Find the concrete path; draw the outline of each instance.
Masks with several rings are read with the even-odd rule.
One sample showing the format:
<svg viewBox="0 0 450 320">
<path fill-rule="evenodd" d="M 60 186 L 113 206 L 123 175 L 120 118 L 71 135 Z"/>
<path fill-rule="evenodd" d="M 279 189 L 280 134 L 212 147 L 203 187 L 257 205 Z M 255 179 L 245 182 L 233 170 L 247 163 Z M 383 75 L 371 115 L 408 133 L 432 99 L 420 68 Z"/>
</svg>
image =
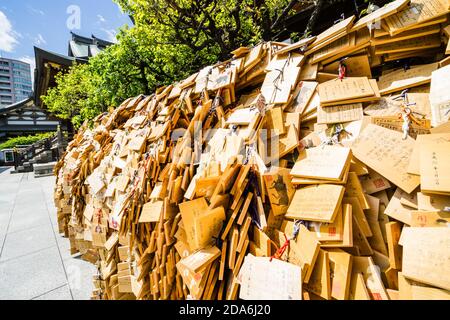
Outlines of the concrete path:
<svg viewBox="0 0 450 320">
<path fill-rule="evenodd" d="M 70 256 L 69 240 L 61 236 L 58 232 L 56 213 L 53 201 L 53 192 L 55 177 L 34 178 L 34 173 L 10 174 L 10 169 L 0 173 L 0 300 L 9 299 L 79 300 L 89 299 L 92 291 L 92 276 L 96 271 L 95 266 L 80 259 L 78 255 Z"/>
</svg>

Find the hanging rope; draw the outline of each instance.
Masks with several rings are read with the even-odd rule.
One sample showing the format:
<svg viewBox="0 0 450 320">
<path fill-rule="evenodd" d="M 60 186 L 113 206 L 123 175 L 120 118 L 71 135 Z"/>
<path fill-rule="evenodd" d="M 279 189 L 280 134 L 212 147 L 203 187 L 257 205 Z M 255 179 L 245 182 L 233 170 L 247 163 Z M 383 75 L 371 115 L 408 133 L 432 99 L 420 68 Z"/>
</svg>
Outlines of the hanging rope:
<svg viewBox="0 0 450 320">
<path fill-rule="evenodd" d="M 289 64 L 290 64 L 291 56 L 291 51 L 290 53 L 289 51 L 288 56 L 283 65 L 281 69 L 274 69 L 274 71 L 278 71 L 279 72 L 278 74 L 273 81 L 273 85 L 275 88 L 275 89 L 272 93 L 272 95 L 270 99 L 270 103 L 272 103 L 276 97 L 277 91 L 281 91 L 282 89 L 278 85 L 284 81 L 284 71 Z"/>
<path fill-rule="evenodd" d="M 290 243 L 291 240 L 295 240 L 298 234 L 300 229 L 300 225 L 303 224 L 301 220 L 295 220 L 291 237 L 288 238 L 284 232 L 283 234 L 285 238 L 285 241 L 281 247 L 275 252 L 275 254 L 270 257 L 270 261 L 271 261 L 275 258 L 276 259 L 280 259 L 283 255 L 288 247 L 289 247 Z"/>
<path fill-rule="evenodd" d="M 210 115 L 214 113 L 222 100 L 223 103 L 223 100 L 221 96 L 222 90 L 222 88 L 219 88 L 217 92 L 210 109 L 208 113 L 208 115 Z"/>
</svg>

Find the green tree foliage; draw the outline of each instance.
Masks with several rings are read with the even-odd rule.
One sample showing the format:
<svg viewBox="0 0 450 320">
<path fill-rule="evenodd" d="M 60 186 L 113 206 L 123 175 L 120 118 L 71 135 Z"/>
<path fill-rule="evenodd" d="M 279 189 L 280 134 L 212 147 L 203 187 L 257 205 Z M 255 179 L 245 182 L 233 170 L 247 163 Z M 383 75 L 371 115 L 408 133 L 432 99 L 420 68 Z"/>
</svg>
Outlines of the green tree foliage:
<svg viewBox="0 0 450 320">
<path fill-rule="evenodd" d="M 49 111 L 53 113 L 57 116 L 63 119 L 71 119 L 74 124 L 79 125 L 86 116 L 90 117 L 85 113 L 90 112 L 95 113 L 99 112 L 98 105 L 91 103 L 92 97 L 91 93 L 95 91 L 93 84 L 97 81 L 94 78 L 89 65 L 78 65 L 76 64 L 71 67 L 67 73 L 61 73 L 57 74 L 56 79 L 57 86 L 48 90 L 47 96 L 43 97 L 43 101 L 47 106 Z"/>
<path fill-rule="evenodd" d="M 115 0 L 125 11 L 133 16 L 137 26 L 149 26 L 152 31 L 152 37 L 157 43 L 174 45 L 178 44 L 191 50 L 195 58 L 202 57 L 206 52 L 210 55 L 214 55 L 221 60 L 228 58 L 231 51 L 242 45 L 248 45 L 262 40 L 271 40 L 283 27 L 282 23 L 294 5 L 301 1 L 275 0 L 170 0 Z"/>
<path fill-rule="evenodd" d="M 131 28 L 121 28 L 118 37 L 119 43 L 111 46 L 90 60 L 88 64 L 72 66 L 67 73 L 57 75 L 56 81 L 57 86 L 49 90 L 43 100 L 49 110 L 63 119 L 70 119 L 77 128 L 87 119 L 89 120 L 110 107 L 116 107 L 127 98 L 141 93 L 149 94 L 159 87 L 182 79 L 197 71 L 202 67 L 230 57 L 230 52 L 238 47 L 252 45 L 262 40 L 269 40 L 282 30 L 284 21 L 299 1 L 280 0 L 124 0 L 115 0 L 135 21 L 135 26 Z"/>
<path fill-rule="evenodd" d="M 151 89 L 157 85 L 150 77 L 151 73 L 146 67 L 152 60 L 151 50 L 143 45 L 136 39 L 134 30 L 123 29 L 119 35 L 120 43 L 109 47 L 95 57 L 91 58 L 87 64 L 75 64 L 66 72 L 60 72 L 56 77 L 57 86 L 49 89 L 46 96 L 42 97 L 49 111 L 63 119 L 70 119 L 77 128 L 87 119 L 92 119 L 100 113 L 106 111 L 109 107 L 118 105 L 127 98 L 142 93 L 150 93 Z"/>
<path fill-rule="evenodd" d="M 55 132 L 50 132 L 48 133 L 42 133 L 34 135 L 25 136 L 21 136 L 8 139 L 7 141 L 1 144 L 0 145 L 0 150 L 13 148 L 17 146 L 24 145 L 30 145 L 40 140 L 45 139 L 51 137 L 55 135 Z"/>
</svg>

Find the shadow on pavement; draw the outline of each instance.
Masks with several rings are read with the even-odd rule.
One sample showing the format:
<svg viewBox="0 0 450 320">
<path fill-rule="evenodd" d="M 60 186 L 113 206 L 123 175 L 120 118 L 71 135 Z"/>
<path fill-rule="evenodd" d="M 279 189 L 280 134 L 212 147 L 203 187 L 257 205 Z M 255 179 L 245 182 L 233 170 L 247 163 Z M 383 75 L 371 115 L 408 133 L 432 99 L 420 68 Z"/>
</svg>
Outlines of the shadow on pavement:
<svg viewBox="0 0 450 320">
<path fill-rule="evenodd" d="M 12 167 L 7 166 L 9 167 L 0 167 L 0 174 L 7 170 L 11 168 Z"/>
</svg>

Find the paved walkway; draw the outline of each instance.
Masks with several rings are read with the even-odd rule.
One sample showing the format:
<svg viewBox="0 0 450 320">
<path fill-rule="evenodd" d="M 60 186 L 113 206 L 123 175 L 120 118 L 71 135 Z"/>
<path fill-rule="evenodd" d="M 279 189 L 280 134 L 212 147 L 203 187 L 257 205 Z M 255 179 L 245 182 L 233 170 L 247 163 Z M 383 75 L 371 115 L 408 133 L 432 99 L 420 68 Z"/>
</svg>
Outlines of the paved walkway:
<svg viewBox="0 0 450 320">
<path fill-rule="evenodd" d="M 85 300 L 90 298 L 92 287 L 92 276 L 96 270 L 95 266 L 80 259 L 78 255 L 70 256 L 69 240 L 61 236 L 58 232 L 56 213 L 53 201 L 53 192 L 55 177 L 34 178 L 34 173 L 10 174 L 10 169 L 0 173 L 0 300 L 5 299 Z"/>
</svg>

